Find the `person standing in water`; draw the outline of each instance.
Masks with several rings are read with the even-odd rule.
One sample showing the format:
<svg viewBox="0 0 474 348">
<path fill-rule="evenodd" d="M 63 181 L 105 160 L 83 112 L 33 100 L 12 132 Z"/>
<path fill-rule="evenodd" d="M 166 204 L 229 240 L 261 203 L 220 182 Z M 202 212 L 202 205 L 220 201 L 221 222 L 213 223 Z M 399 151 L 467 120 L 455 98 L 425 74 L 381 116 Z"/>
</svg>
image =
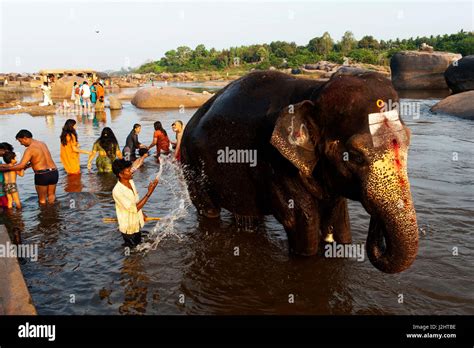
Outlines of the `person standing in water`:
<svg viewBox="0 0 474 348">
<path fill-rule="evenodd" d="M 172 129 L 176 134 L 176 141 L 174 142 L 170 142 L 172 143 L 174 148 L 175 148 L 175 153 L 174 157 L 179 163 L 180 161 L 180 157 L 181 143 L 182 137 L 184 130 L 184 126 L 182 121 L 178 120 L 172 124 Z"/>
<path fill-rule="evenodd" d="M 100 136 L 95 142 L 92 150 L 89 157 L 87 166 L 90 171 L 92 167 L 92 162 L 97 153 L 98 155 L 96 165 L 99 173 L 108 173 L 112 172 L 112 164 L 115 159 L 121 159 L 122 155 L 116 138 L 111 128 L 105 127 L 102 131 Z"/>
<path fill-rule="evenodd" d="M 8 209 L 13 209 L 13 203 L 15 203 L 17 210 L 22 208 L 20 200 L 17 186 L 16 181 L 17 175 L 24 177 L 24 169 L 18 171 L 9 171 L 4 173 L 4 191 L 7 196 L 8 205 Z M 6 164 L 14 165 L 17 163 L 16 158 L 16 154 L 13 152 L 8 152 L 4 154 L 4 159 Z"/>
<path fill-rule="evenodd" d="M 90 111 L 91 104 L 90 103 L 91 91 L 87 81 L 84 81 L 80 89 L 81 89 L 82 105 L 84 111 L 88 112 Z"/>
<path fill-rule="evenodd" d="M 138 139 L 138 134 L 140 133 L 141 129 L 141 125 L 139 124 L 134 124 L 132 131 L 129 134 L 126 139 L 126 143 L 124 148 L 123 150 L 123 154 L 126 159 L 132 161 L 132 162 L 136 160 L 137 159 L 136 155 L 136 151 L 141 148 L 146 148 L 146 146 L 145 145 L 140 143 Z"/>
<path fill-rule="evenodd" d="M 42 89 L 44 98 L 43 103 L 38 104 L 41 106 L 46 106 L 53 105 L 53 103 L 51 97 L 51 88 L 48 83 L 49 82 L 44 82 L 40 89 Z"/>
<path fill-rule="evenodd" d="M 96 86 L 97 101 L 96 102 L 95 109 L 96 113 L 98 111 L 103 111 L 104 109 L 105 91 L 102 83 L 98 83 Z"/>
<path fill-rule="evenodd" d="M 79 154 L 86 154 L 90 155 L 90 152 L 85 150 L 81 150 L 78 142 L 78 138 L 76 130 L 77 126 L 76 121 L 72 119 L 68 119 L 65 123 L 60 138 L 61 145 L 60 148 L 60 159 L 63 166 L 68 175 L 73 175 L 80 174 L 80 161 Z"/>
<path fill-rule="evenodd" d="M 170 150 L 169 148 L 170 146 L 170 141 L 167 134 L 166 130 L 164 130 L 160 121 L 155 121 L 154 126 L 155 131 L 153 135 L 153 140 L 151 144 L 149 145 L 148 149 L 150 149 L 154 146 L 156 145 L 156 159 L 159 164 L 160 161 L 160 155 L 163 151 L 164 154 L 169 154 Z"/>
<path fill-rule="evenodd" d="M 97 99 L 97 82 L 94 82 L 90 88 L 91 96 L 91 103 L 93 108 L 95 108 L 96 103 Z"/>
<path fill-rule="evenodd" d="M 112 163 L 113 172 L 119 179 L 112 192 L 113 198 L 115 202 L 116 213 L 120 231 L 125 242 L 125 246 L 132 247 L 138 245 L 141 241 L 141 234 L 140 229 L 144 226 L 145 218 L 142 209 L 154 191 L 158 183 L 158 179 L 156 179 L 149 184 L 147 193 L 144 197 L 140 199 L 133 180 L 132 162 L 124 159 L 117 159 Z"/>
<path fill-rule="evenodd" d="M 54 203 L 56 198 L 55 194 L 57 182 L 59 177 L 57 168 L 52 158 L 49 150 L 46 144 L 40 141 L 33 139 L 33 135 L 30 131 L 23 129 L 17 133 L 16 138 L 19 142 L 19 143 L 27 148 L 19 164 L 13 166 L 2 164 L 0 167 L 0 172 L 11 171 L 19 171 L 28 168 L 30 161 L 35 174 L 34 181 L 40 204 Z"/>
</svg>

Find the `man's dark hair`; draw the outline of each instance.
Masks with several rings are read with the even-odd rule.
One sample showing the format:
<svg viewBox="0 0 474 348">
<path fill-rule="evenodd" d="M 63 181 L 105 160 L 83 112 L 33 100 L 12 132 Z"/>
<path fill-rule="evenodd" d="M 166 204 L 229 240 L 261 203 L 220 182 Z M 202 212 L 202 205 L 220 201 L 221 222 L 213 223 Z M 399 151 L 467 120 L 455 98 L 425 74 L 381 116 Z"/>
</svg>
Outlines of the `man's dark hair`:
<svg viewBox="0 0 474 348">
<path fill-rule="evenodd" d="M 113 163 L 112 164 L 112 170 L 115 175 L 119 178 L 119 175 L 123 170 L 132 166 L 132 162 L 124 159 L 123 158 L 121 159 L 115 159 Z"/>
<path fill-rule="evenodd" d="M 14 150 L 13 146 L 10 144 L 6 142 L 2 142 L 1 144 L 0 142 L 0 149 L 5 150 L 11 152 L 15 151 Z"/>
<path fill-rule="evenodd" d="M 23 129 L 19 131 L 16 136 L 16 139 L 25 138 L 33 138 L 33 136 L 31 132 L 27 130 Z"/>
<path fill-rule="evenodd" d="M 148 153 L 148 149 L 144 148 L 140 148 L 138 151 L 140 157 L 141 157 Z"/>
<path fill-rule="evenodd" d="M 14 159 L 16 158 L 16 154 L 13 152 L 7 151 L 9 152 L 6 152 L 3 156 L 3 158 L 6 164 L 10 164 L 13 160 Z"/>
</svg>

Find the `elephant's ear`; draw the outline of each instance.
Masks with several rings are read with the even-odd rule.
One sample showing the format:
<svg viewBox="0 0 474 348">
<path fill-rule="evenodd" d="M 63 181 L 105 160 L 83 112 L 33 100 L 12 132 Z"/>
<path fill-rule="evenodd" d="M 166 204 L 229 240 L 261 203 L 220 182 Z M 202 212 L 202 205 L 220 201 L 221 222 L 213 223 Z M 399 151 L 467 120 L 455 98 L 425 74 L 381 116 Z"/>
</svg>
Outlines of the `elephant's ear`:
<svg viewBox="0 0 474 348">
<path fill-rule="evenodd" d="M 281 154 L 295 165 L 301 172 L 305 176 L 310 176 L 318 160 L 316 148 L 320 138 L 320 132 L 318 127 L 311 116 L 315 114 L 315 108 L 313 102 L 306 100 L 297 104 L 286 107 L 282 111 L 278 117 L 271 139 L 271 144 L 277 148 Z"/>
</svg>

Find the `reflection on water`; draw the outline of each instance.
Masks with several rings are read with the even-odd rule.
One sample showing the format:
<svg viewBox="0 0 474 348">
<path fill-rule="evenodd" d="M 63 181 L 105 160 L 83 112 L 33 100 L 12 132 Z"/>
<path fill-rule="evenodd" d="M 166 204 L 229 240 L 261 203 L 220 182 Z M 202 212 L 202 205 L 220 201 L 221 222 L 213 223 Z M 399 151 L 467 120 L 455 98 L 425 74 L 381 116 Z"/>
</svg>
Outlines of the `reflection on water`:
<svg viewBox="0 0 474 348">
<path fill-rule="evenodd" d="M 180 172 L 173 165 L 165 166 L 159 185 L 144 210 L 149 215 L 164 218 L 157 224 L 150 222 L 145 225 L 147 249 L 125 255 L 117 225 L 101 223 L 103 218 L 116 216 L 111 192 L 117 180 L 113 174 L 100 175 L 86 170 L 87 156 L 81 156 L 82 175 L 78 179 L 67 177 L 59 161 L 59 135 L 64 122 L 72 115 L 57 115 L 53 117 L 32 117 L 28 115 L 0 116 L 0 139 L 14 144 L 17 150 L 24 150 L 13 138 L 20 128 L 30 129 L 36 138 L 46 141 L 60 170 L 60 181 L 58 185 L 58 203 L 48 208 L 38 207 L 31 170 L 18 180 L 23 210 L 0 215 L 0 223 L 4 222 L 12 234 L 15 226 L 24 243 L 39 243 L 39 262 L 28 262 L 21 266 L 39 314 L 253 314 L 257 313 L 302 314 L 474 314 L 472 287 L 474 257 L 469 251 L 473 243 L 474 151 L 471 143 L 474 126 L 472 121 L 428 113 L 435 100 L 421 100 L 420 119 L 404 119 L 413 131 L 408 165 L 412 191 L 421 230 L 419 255 L 413 266 L 406 272 L 394 275 L 379 273 L 367 259 L 362 263 L 351 259 L 300 258 L 288 255 L 286 236 L 281 226 L 270 216 L 257 231 L 238 231 L 230 214 L 224 211 L 220 220 L 199 219 L 189 201 Z M 176 119 L 189 120 L 195 110 L 191 109 L 182 114 L 174 110 L 137 110 L 128 102 L 124 102 L 124 110 L 113 111 L 107 110 L 105 115 L 77 115 L 79 140 L 82 149 L 91 149 L 105 124 L 113 129 L 122 148 L 133 123 L 142 123 L 141 142 L 148 144 L 152 142 L 153 122 L 159 119 L 172 139 L 171 124 Z M 354 243 L 364 243 L 367 236 L 369 217 L 357 202 L 349 202 Z M 141 197 L 145 194 L 148 181 L 157 174 L 158 166 L 152 157 L 136 173 L 134 179 Z M 404 294 L 405 303 L 398 304 L 398 294 Z M 76 304 L 69 303 L 70 294 L 75 294 Z M 453 256 L 453 246 L 459 249 L 459 256 Z M 289 295 L 294 295 L 294 303 L 289 302 Z M 453 160 L 453 153 L 457 153 L 457 160 Z"/>
</svg>

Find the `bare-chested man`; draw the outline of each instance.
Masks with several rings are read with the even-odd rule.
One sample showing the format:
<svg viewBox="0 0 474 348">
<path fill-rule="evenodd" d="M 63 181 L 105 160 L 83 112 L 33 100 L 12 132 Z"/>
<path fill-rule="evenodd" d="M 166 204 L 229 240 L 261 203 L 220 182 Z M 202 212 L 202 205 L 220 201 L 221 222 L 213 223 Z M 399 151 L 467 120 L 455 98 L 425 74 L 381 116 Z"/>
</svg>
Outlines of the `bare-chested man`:
<svg viewBox="0 0 474 348">
<path fill-rule="evenodd" d="M 16 136 L 19 143 L 27 148 L 19 164 L 13 166 L 7 165 L 0 165 L 0 171 L 17 171 L 28 168 L 31 165 L 35 173 L 35 185 L 40 204 L 54 203 L 56 196 L 55 198 L 56 185 L 58 181 L 58 171 L 56 165 L 53 160 L 46 144 L 40 141 L 33 139 L 33 136 L 31 132 L 27 130 L 20 130 Z"/>
</svg>

